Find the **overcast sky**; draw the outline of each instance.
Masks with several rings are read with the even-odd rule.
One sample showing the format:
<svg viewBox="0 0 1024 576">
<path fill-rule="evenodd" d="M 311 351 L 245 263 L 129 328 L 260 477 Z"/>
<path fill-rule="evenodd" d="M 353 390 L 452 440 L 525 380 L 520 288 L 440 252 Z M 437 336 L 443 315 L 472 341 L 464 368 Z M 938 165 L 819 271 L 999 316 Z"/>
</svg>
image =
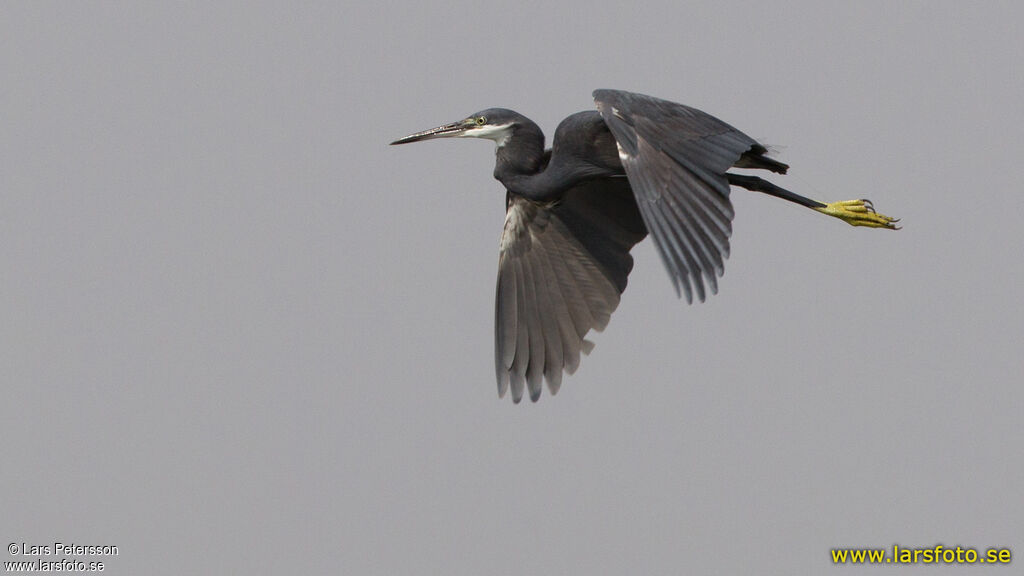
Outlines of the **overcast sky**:
<svg viewBox="0 0 1024 576">
<path fill-rule="evenodd" d="M 7 3 L 0 21 L 0 376 L 3 396 L 0 537 L 6 543 L 116 545 L 120 556 L 103 558 L 111 574 L 629 574 L 760 575 L 822 574 L 831 569 L 831 547 L 1006 547 L 1024 555 L 1024 231 L 1024 82 L 1019 2 L 693 3 L 673 2 L 461 2 L 281 4 Z M 904 218 L 902 232 L 857 228 L 762 194 L 736 189 L 732 252 L 719 294 L 700 306 L 678 300 L 649 240 L 634 248 L 636 264 L 620 307 L 578 372 L 537 404 L 497 399 L 493 370 L 493 296 L 505 190 L 492 178 L 493 144 L 458 140 L 388 147 L 398 137 L 494 106 L 515 108 L 551 134 L 561 117 L 592 107 L 591 90 L 606 87 L 642 92 L 697 107 L 774 146 L 792 171 L 773 182 L 825 201 L 870 197 L 881 212 Z M 918 565 L 897 567 L 900 576 L 962 574 L 967 567 Z M 887 566 L 848 568 L 860 574 L 890 573 Z"/>
</svg>

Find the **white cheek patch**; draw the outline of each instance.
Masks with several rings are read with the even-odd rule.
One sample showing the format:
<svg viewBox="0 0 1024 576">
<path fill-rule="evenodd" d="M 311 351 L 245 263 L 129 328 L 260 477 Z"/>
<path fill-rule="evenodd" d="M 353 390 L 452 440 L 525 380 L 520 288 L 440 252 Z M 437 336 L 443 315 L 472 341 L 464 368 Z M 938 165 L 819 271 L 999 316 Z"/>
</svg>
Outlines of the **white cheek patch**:
<svg viewBox="0 0 1024 576">
<path fill-rule="evenodd" d="M 505 145 L 512 134 L 512 124 L 504 124 L 500 125 L 489 125 L 468 129 L 460 135 L 466 137 L 470 137 L 490 139 L 494 141 L 498 147 Z"/>
</svg>

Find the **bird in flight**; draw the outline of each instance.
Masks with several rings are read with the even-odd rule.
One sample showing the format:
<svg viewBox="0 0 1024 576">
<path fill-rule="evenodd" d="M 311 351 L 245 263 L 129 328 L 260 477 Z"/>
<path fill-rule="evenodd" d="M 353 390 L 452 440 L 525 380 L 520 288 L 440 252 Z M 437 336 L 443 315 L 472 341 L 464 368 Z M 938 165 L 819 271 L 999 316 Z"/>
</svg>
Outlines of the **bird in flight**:
<svg viewBox="0 0 1024 576">
<path fill-rule="evenodd" d="M 728 256 L 734 211 L 729 197 L 731 185 L 788 200 L 856 226 L 897 229 L 896 219 L 877 213 L 868 199 L 824 203 L 800 196 L 758 177 L 727 172 L 731 168 L 761 169 L 785 175 L 788 166 L 767 156 L 766 147 L 719 119 L 694 108 L 638 93 L 606 89 L 593 92 L 597 110 L 572 113 L 557 126 L 551 148 L 545 149 L 543 131 L 532 121 L 511 109 L 491 108 L 449 124 L 401 137 L 393 145 L 439 138 L 469 137 L 490 139 L 497 144 L 494 177 L 506 187 L 506 217 L 500 245 L 495 314 L 495 362 L 499 398 L 511 388 L 513 402 L 520 403 L 526 390 L 534 403 L 540 398 L 544 380 L 552 396 L 559 390 L 563 372 L 572 374 L 594 345 L 584 338 L 590 330 L 602 331 L 618 305 L 634 262 L 629 251 L 649 233 L 679 295 L 691 302 L 715 293 Z"/>
</svg>

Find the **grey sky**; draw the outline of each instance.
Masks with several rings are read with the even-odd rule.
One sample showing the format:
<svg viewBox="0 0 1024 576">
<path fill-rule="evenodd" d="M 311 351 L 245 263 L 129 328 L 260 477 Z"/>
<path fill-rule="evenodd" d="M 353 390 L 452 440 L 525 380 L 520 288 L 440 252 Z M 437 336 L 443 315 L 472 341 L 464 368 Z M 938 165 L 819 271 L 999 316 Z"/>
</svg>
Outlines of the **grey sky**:
<svg viewBox="0 0 1024 576">
<path fill-rule="evenodd" d="M 817 574 L 830 570 L 832 547 L 1009 547 L 1024 555 L 1024 303 L 1022 122 L 1024 111 L 1022 9 L 1014 3 L 565 3 L 232 4 L 11 3 L 0 20 L 0 271 L 0 375 L 4 400 L 0 525 L 1 542 L 114 544 L 108 574 Z M 791 174 L 771 180 L 796 192 L 828 201 L 868 196 L 883 213 L 904 218 L 902 232 L 858 229 L 765 195 L 736 190 L 733 247 L 719 295 L 692 307 L 677 299 L 649 240 L 637 246 L 628 290 L 596 348 L 556 396 L 518 406 L 496 399 L 492 354 L 493 290 L 504 205 L 489 141 L 441 141 L 390 149 L 387 141 L 492 106 L 510 107 L 534 119 L 550 136 L 561 117 L 591 107 L 590 92 L 602 87 L 633 90 L 696 106 L 777 147 Z M 961 574 L 965 566 L 916 566 L 851 568 L 859 573 Z"/>
</svg>

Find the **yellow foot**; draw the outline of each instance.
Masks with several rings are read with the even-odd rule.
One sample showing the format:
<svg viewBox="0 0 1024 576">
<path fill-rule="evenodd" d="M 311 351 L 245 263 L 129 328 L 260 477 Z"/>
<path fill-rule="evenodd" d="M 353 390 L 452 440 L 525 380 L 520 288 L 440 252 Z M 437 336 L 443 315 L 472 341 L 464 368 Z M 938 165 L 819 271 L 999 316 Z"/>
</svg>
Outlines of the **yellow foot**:
<svg viewBox="0 0 1024 576">
<path fill-rule="evenodd" d="M 813 210 L 838 218 L 853 226 L 860 226 L 891 229 L 896 230 L 901 229 L 896 224 L 899 220 L 876 212 L 871 201 L 863 199 L 834 202 Z"/>
</svg>

